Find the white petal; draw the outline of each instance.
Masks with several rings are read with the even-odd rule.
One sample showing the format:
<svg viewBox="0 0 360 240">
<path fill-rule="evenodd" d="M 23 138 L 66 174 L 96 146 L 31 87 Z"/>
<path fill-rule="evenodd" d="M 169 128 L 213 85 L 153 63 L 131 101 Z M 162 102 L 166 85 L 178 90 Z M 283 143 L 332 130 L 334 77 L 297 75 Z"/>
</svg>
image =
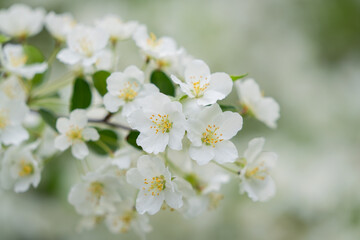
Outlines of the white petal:
<svg viewBox="0 0 360 240">
<path fill-rule="evenodd" d="M 56 137 L 54 143 L 55 148 L 56 148 L 62 151 L 66 150 L 71 144 L 72 143 L 66 135 L 62 134 L 62 135 Z"/>
<path fill-rule="evenodd" d="M 266 97 L 253 106 L 253 110 L 256 117 L 261 121 L 265 123 L 268 127 L 272 128 L 276 128 L 276 122 L 280 116 L 280 108 L 278 104 L 273 98 L 267 97 Z"/>
<path fill-rule="evenodd" d="M 142 176 L 147 177 L 152 177 L 161 175 L 165 175 L 166 171 L 165 166 L 162 160 L 157 157 L 151 157 L 147 155 L 143 156 L 141 156 L 138 160 L 137 164 L 137 168 Z"/>
<path fill-rule="evenodd" d="M 70 128 L 70 121 L 66 118 L 61 117 L 63 118 L 58 118 L 57 122 L 56 123 L 56 127 L 59 132 L 65 134 Z"/>
<path fill-rule="evenodd" d="M 74 52 L 67 48 L 66 49 L 62 49 L 57 55 L 57 59 L 62 62 L 66 64 L 73 65 L 77 63 L 81 60 L 82 56 L 77 53 Z"/>
<path fill-rule="evenodd" d="M 167 145 L 168 145 L 169 141 L 169 134 L 167 133 L 160 133 L 160 132 L 157 134 L 153 133 L 145 134 L 141 132 L 136 141 L 137 144 L 142 147 L 144 151 L 148 153 L 152 153 L 157 154 L 160 152 L 164 152 Z"/>
<path fill-rule="evenodd" d="M 211 74 L 210 86 L 209 84 L 208 90 L 212 90 L 221 93 L 223 96 L 223 98 L 217 100 L 220 100 L 224 98 L 231 92 L 233 84 L 233 82 L 229 75 L 225 73 L 217 72 L 219 73 L 215 73 Z"/>
<path fill-rule="evenodd" d="M 80 141 L 77 141 L 73 143 L 72 148 L 72 152 L 73 156 L 77 158 L 78 159 L 84 159 L 89 153 L 89 152 L 88 148 L 84 142 Z"/>
<path fill-rule="evenodd" d="M 136 200 L 136 207 L 137 211 L 141 214 L 143 214 L 146 212 L 151 215 L 153 215 L 159 211 L 163 203 L 164 199 L 164 193 L 162 192 L 158 195 L 160 196 L 153 196 L 150 194 L 145 190 L 140 190 L 140 191 Z"/>
<path fill-rule="evenodd" d="M 144 81 L 144 73 L 139 69 L 136 66 L 132 65 L 130 66 L 129 66 L 124 70 L 124 74 L 126 74 L 128 78 L 132 78 L 136 80 L 139 83 L 143 83 Z"/>
<path fill-rule="evenodd" d="M 238 156 L 238 152 L 235 146 L 231 141 L 225 141 L 227 140 L 220 142 L 215 145 L 215 150 L 214 148 L 215 155 L 214 160 L 219 163 L 221 163 L 234 162 Z"/>
<path fill-rule="evenodd" d="M 1 135 L 2 142 L 6 145 L 13 144 L 17 145 L 26 140 L 29 138 L 29 135 L 25 128 L 24 128 L 20 125 L 16 126 L 10 126 L 4 129 Z"/>
<path fill-rule="evenodd" d="M 172 75 L 171 76 L 172 81 L 180 86 L 181 90 L 191 98 L 194 98 L 195 97 L 190 88 L 189 85 L 184 83 L 179 79 L 176 76 Z"/>
<path fill-rule="evenodd" d="M 204 78 L 210 75 L 210 70 L 208 66 L 204 61 L 200 60 L 192 60 L 187 66 L 185 70 L 185 81 L 188 83 L 192 83 L 192 81 L 189 77 L 193 77 L 198 80 L 200 77 L 201 76 Z"/>
<path fill-rule="evenodd" d="M 259 201 L 263 202 L 268 200 L 275 195 L 276 190 L 276 186 L 273 179 L 269 176 L 262 180 L 256 179 L 252 179 L 246 180 L 240 184 L 240 192 L 247 192 L 248 195 L 254 202 Z"/>
<path fill-rule="evenodd" d="M 248 147 L 245 152 L 244 155 L 248 163 L 251 163 L 255 160 L 262 150 L 265 143 L 265 139 L 263 138 L 254 138 L 249 142 Z"/>
<path fill-rule="evenodd" d="M 276 153 L 270 152 L 261 152 L 258 156 L 255 162 L 257 163 L 261 163 L 265 164 L 262 166 L 268 170 L 269 170 L 275 167 L 276 163 L 278 157 Z"/>
<path fill-rule="evenodd" d="M 222 134 L 222 138 L 228 140 L 226 139 L 230 139 L 236 135 L 238 131 L 242 130 L 243 120 L 240 114 L 228 111 L 221 113 L 213 122 L 218 128 L 219 126 L 219 133 Z"/>
<path fill-rule="evenodd" d="M 199 165 L 203 165 L 208 163 L 213 159 L 215 155 L 213 147 L 211 146 L 209 146 L 203 145 L 199 147 L 191 146 L 189 149 L 189 154 L 192 159 L 196 161 Z"/>
<path fill-rule="evenodd" d="M 142 110 L 138 110 L 131 113 L 128 118 L 128 122 L 130 126 L 134 129 L 136 129 L 141 132 L 145 132 L 149 131 L 152 124 L 151 120 L 145 116 Z"/>
<path fill-rule="evenodd" d="M 181 193 L 177 192 L 173 192 L 169 190 L 165 189 L 165 200 L 168 205 L 172 208 L 177 209 L 181 208 L 183 204 L 182 195 Z"/>
<path fill-rule="evenodd" d="M 124 105 L 124 100 L 118 97 L 111 94 L 112 93 L 108 93 L 106 94 L 105 95 L 103 101 L 105 107 L 108 111 L 113 113 L 118 111 L 120 106 Z"/>
<path fill-rule="evenodd" d="M 217 101 L 223 99 L 225 97 L 222 93 L 212 90 L 207 90 L 202 97 L 198 98 L 197 101 L 198 104 L 204 106 L 216 103 Z"/>
<path fill-rule="evenodd" d="M 82 134 L 85 140 L 87 141 L 91 140 L 92 141 L 97 141 L 100 137 L 100 136 L 96 129 L 92 128 L 88 128 L 90 127 L 86 128 L 82 131 Z"/>
<path fill-rule="evenodd" d="M 88 121 L 86 114 L 86 111 L 82 109 L 76 109 L 72 111 L 70 115 L 70 123 L 74 125 L 79 127 L 80 128 L 84 128 L 86 125 Z"/>
</svg>

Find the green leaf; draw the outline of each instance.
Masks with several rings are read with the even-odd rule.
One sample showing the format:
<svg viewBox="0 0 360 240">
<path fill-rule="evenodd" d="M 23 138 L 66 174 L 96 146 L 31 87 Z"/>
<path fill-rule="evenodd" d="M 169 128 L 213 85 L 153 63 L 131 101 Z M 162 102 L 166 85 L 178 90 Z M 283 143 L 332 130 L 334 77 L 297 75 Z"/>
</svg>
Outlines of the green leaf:
<svg viewBox="0 0 360 240">
<path fill-rule="evenodd" d="M 133 130 L 128 134 L 127 138 L 126 136 L 126 141 L 131 145 L 136 148 L 140 150 L 142 150 L 142 147 L 138 145 L 137 145 L 136 141 L 140 133 L 139 131 Z"/>
<path fill-rule="evenodd" d="M 87 144 L 91 150 L 100 155 L 106 155 L 110 153 L 108 152 L 115 152 L 118 148 L 119 150 L 119 137 L 117 133 L 112 130 L 108 129 L 97 129 L 98 132 L 100 136 L 99 140 L 87 142 Z"/>
<path fill-rule="evenodd" d="M 222 104 L 219 105 L 223 112 L 226 111 L 237 112 L 237 108 L 235 106 L 227 105 L 220 105 Z"/>
<path fill-rule="evenodd" d="M 170 96 L 175 96 L 175 88 L 171 80 L 163 71 L 159 70 L 154 70 L 152 73 L 150 78 L 150 82 L 154 84 L 159 88 L 160 92 Z"/>
<path fill-rule="evenodd" d="M 0 34 L 0 44 L 2 44 L 9 41 L 10 39 L 10 38 L 4 35 Z"/>
<path fill-rule="evenodd" d="M 46 123 L 53 129 L 56 131 L 57 131 L 56 126 L 57 119 L 56 115 L 49 111 L 45 109 L 41 109 L 38 111 L 40 115 L 44 121 Z"/>
<path fill-rule="evenodd" d="M 86 80 L 82 78 L 76 78 L 71 99 L 71 104 L 70 108 L 71 112 L 72 110 L 80 108 L 81 109 L 85 109 L 89 107 L 91 103 L 92 97 L 92 95 L 90 87 Z"/>
<path fill-rule="evenodd" d="M 247 72 L 246 74 L 234 76 L 232 76 L 234 75 L 230 76 L 232 80 L 233 81 L 237 81 L 235 80 L 241 79 L 249 75 L 248 74 Z"/>
<path fill-rule="evenodd" d="M 180 97 L 178 101 L 180 101 L 180 102 L 188 98 L 188 95 L 184 95 Z"/>
<path fill-rule="evenodd" d="M 44 57 L 40 50 L 35 47 L 31 45 L 24 45 L 23 48 L 24 52 L 27 57 L 27 58 L 26 64 L 31 64 L 44 62 Z"/>
<path fill-rule="evenodd" d="M 107 85 L 106 81 L 109 76 L 110 76 L 110 72 L 101 70 L 102 71 L 98 71 L 93 74 L 93 82 L 95 87 L 101 96 L 104 96 L 107 92 Z"/>
</svg>

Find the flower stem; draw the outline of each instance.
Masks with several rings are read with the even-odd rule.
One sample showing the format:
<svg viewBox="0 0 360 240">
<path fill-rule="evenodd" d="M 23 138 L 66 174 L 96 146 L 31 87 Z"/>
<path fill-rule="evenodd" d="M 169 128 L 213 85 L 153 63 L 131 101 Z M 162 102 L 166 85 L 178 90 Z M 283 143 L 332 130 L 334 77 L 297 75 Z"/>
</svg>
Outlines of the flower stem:
<svg viewBox="0 0 360 240">
<path fill-rule="evenodd" d="M 240 173 L 240 171 L 237 171 L 233 169 L 227 167 L 223 165 L 218 163 L 219 162 L 213 161 L 214 163 L 225 170 L 237 175 L 241 174 Z"/>
</svg>

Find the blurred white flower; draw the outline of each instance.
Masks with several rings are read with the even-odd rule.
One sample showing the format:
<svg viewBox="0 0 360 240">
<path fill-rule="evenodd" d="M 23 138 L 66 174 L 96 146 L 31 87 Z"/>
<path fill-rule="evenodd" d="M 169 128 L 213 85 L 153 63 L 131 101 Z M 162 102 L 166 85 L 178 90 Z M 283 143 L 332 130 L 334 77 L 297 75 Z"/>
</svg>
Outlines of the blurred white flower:
<svg viewBox="0 0 360 240">
<path fill-rule="evenodd" d="M 108 93 L 104 97 L 104 104 L 106 109 L 111 112 L 115 112 L 119 110 L 120 107 L 122 107 L 122 115 L 127 117 L 134 111 L 140 108 L 139 99 L 143 98 L 153 93 L 159 92 L 158 88 L 152 84 L 144 84 L 144 73 L 135 66 L 131 65 L 124 70 L 124 72 L 115 72 L 110 75 L 107 79 L 107 87 Z"/>
<path fill-rule="evenodd" d="M 177 150 L 182 150 L 182 140 L 185 133 L 185 117 L 182 112 L 182 105 L 178 102 L 172 102 L 169 97 L 161 93 L 156 93 L 140 100 L 141 109 L 133 112 L 128 118 L 129 125 L 140 132 L 140 134 L 137 139 L 137 144 L 142 147 L 145 152 L 157 154 L 164 151 L 167 145 L 172 149 Z"/>
<path fill-rule="evenodd" d="M 108 49 L 105 49 L 98 53 L 97 59 L 95 63 L 95 66 L 96 70 L 105 70 L 110 71 L 114 66 L 114 55 L 112 51 Z"/>
<path fill-rule="evenodd" d="M 25 101 L 26 99 L 25 91 L 19 81 L 22 81 L 17 76 L 11 75 L 3 81 L 0 85 L 0 91 L 1 91 L 5 94 L 7 98 L 14 100 L 18 100 Z"/>
<path fill-rule="evenodd" d="M 5 10 L 0 10 L 0 31 L 9 36 L 22 39 L 31 36 L 38 34 L 42 30 L 43 26 L 44 18 L 46 13 L 43 8 L 39 8 L 33 9 L 28 6 L 24 4 L 13 4 L 9 9 Z"/>
<path fill-rule="evenodd" d="M 216 103 L 216 101 L 224 99 L 227 95 L 231 92 L 233 84 L 231 79 L 229 75 L 225 73 L 220 72 L 211 74 L 210 70 L 206 63 L 201 60 L 193 60 L 186 67 L 184 76 L 185 78 L 185 83 L 183 82 L 175 76 L 171 74 L 171 79 L 180 86 L 181 90 L 185 93 L 191 98 L 196 100 L 196 104 L 204 106 Z"/>
<path fill-rule="evenodd" d="M 76 26 L 76 22 L 71 14 L 69 13 L 56 14 L 55 12 L 52 12 L 48 13 L 45 19 L 45 24 L 46 28 L 55 39 L 63 43 L 66 39 L 67 34 Z"/>
<path fill-rule="evenodd" d="M 91 172 L 84 176 L 81 182 L 74 185 L 70 191 L 68 198 L 68 200 L 75 208 L 78 213 L 85 216 L 94 215 L 101 215 L 112 212 L 116 211 L 116 203 L 121 202 L 121 197 L 119 191 L 119 182 L 117 178 L 111 174 L 105 174 L 100 171 Z"/>
<path fill-rule="evenodd" d="M 17 145 L 29 138 L 29 135 L 25 128 L 21 125 L 24 120 L 26 115 L 28 114 L 29 110 L 24 101 L 14 99 L 10 99 L 0 90 L 0 144 L 2 143 L 6 145 L 13 144 Z"/>
<path fill-rule="evenodd" d="M 173 38 L 167 37 L 162 37 L 158 39 L 156 37 L 153 33 L 148 34 L 147 29 L 145 25 L 140 25 L 137 29 L 134 34 L 133 37 L 137 46 L 144 52 L 144 54 L 155 59 L 161 59 L 167 57 L 171 55 L 178 54 L 178 51 L 176 43 Z"/>
<path fill-rule="evenodd" d="M 62 62 L 66 64 L 73 65 L 79 63 L 84 67 L 88 67 L 96 63 L 98 57 L 101 52 L 106 46 L 108 42 L 109 36 L 104 30 L 90 27 L 82 25 L 77 25 L 67 36 L 67 42 L 68 48 L 63 49 L 58 53 L 57 58 Z"/>
<path fill-rule="evenodd" d="M 265 201 L 269 199 L 274 196 L 276 190 L 276 186 L 273 179 L 269 174 L 269 172 L 275 165 L 277 159 L 277 155 L 272 152 L 262 152 L 263 147 L 265 142 L 265 138 L 255 138 L 250 141 L 247 149 L 244 154 L 244 158 L 243 160 L 245 165 L 241 171 L 240 180 L 240 193 L 247 192 L 248 196 L 254 201 Z"/>
<path fill-rule="evenodd" d="M 2 50 L 3 54 L 1 60 L 2 63 L 6 71 L 24 77 L 28 79 L 32 79 L 35 74 L 44 72 L 48 66 L 46 62 L 40 63 L 27 64 L 28 57 L 25 53 L 22 45 L 16 44 L 6 44 Z"/>
<path fill-rule="evenodd" d="M 15 192 L 24 192 L 28 190 L 30 186 L 37 187 L 40 181 L 41 175 L 41 171 L 38 160 L 37 160 L 32 152 L 37 146 L 37 143 L 35 143 L 25 146 L 12 146 L 6 150 L 2 159 L 1 164 L 1 169 L 0 174 L 2 187 L 6 189 L 11 189 L 13 188 Z"/>
<path fill-rule="evenodd" d="M 121 18 L 115 15 L 110 14 L 100 19 L 95 20 L 95 26 L 104 30 L 110 35 L 110 41 L 114 43 L 120 40 L 124 40 L 129 38 L 132 36 L 136 29 L 138 25 L 138 23 L 134 21 L 124 22 L 121 19 Z"/>
<path fill-rule="evenodd" d="M 127 182 L 140 190 L 136 200 L 136 209 L 141 214 L 148 213 L 153 215 L 159 211 L 164 201 L 172 208 L 177 209 L 183 205 L 182 196 L 178 190 L 176 184 L 172 180 L 170 171 L 165 166 L 161 159 L 157 157 L 151 157 L 146 155 L 139 158 L 137 164 L 137 168 L 130 169 L 127 173 Z"/>
<path fill-rule="evenodd" d="M 276 121 L 280 116 L 279 112 L 280 108 L 277 102 L 273 98 L 269 97 L 265 97 L 263 96 L 257 83 L 252 79 L 248 79 L 243 81 L 239 80 L 235 82 L 236 89 L 239 96 L 241 105 L 244 107 L 244 112 L 248 112 L 253 115 L 259 120 L 265 123 L 268 127 L 272 128 L 276 128 Z"/>
<path fill-rule="evenodd" d="M 105 220 L 107 226 L 111 232 L 115 234 L 120 233 L 126 233 L 132 228 L 137 235 L 142 239 L 145 239 L 145 234 L 151 231 L 153 229 L 149 223 L 149 217 L 145 214 L 141 215 L 137 213 L 132 205 L 129 201 L 124 201 L 117 205 L 117 211 L 113 213 L 107 214 Z"/>
<path fill-rule="evenodd" d="M 238 152 L 234 144 L 229 140 L 237 134 L 242 128 L 243 120 L 240 114 L 232 112 L 222 112 L 218 104 L 214 104 L 214 105 L 206 107 L 200 112 L 197 115 L 190 118 L 187 123 L 187 136 L 191 143 L 189 150 L 190 157 L 196 161 L 200 166 L 209 163 L 212 159 L 219 163 L 234 162 L 238 156 Z"/>
<path fill-rule="evenodd" d="M 100 137 L 96 129 L 86 126 L 88 122 L 85 110 L 76 109 L 71 112 L 69 119 L 63 117 L 58 119 L 56 123 L 56 127 L 60 134 L 55 140 L 55 147 L 62 151 L 66 150 L 68 147 L 72 146 L 72 152 L 73 156 L 79 159 L 82 159 L 88 155 L 89 151 L 85 141 L 97 141 Z"/>
</svg>

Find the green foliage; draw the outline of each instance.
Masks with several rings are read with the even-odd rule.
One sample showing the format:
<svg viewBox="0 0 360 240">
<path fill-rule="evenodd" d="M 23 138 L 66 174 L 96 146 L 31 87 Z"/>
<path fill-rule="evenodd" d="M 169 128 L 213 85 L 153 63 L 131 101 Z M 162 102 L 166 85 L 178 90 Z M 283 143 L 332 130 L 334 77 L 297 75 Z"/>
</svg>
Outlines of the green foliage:
<svg viewBox="0 0 360 240">
<path fill-rule="evenodd" d="M 98 132 L 100 136 L 99 140 L 91 142 L 87 142 L 87 144 L 91 150 L 100 155 L 106 155 L 119 149 L 119 138 L 118 134 L 114 131 L 109 129 L 97 129 Z"/>
<path fill-rule="evenodd" d="M 43 55 L 39 49 L 31 45 L 24 45 L 23 48 L 24 52 L 27 57 L 26 65 L 27 64 L 31 64 L 44 62 L 45 59 Z"/>
<path fill-rule="evenodd" d="M 10 38 L 4 35 L 0 34 L 0 44 L 2 44 L 10 40 Z"/>
<path fill-rule="evenodd" d="M 93 82 L 95 87 L 101 96 L 104 96 L 107 92 L 107 85 L 106 81 L 109 76 L 110 76 L 110 72 L 101 70 L 103 71 L 98 71 L 93 74 Z"/>
<path fill-rule="evenodd" d="M 161 93 L 171 96 L 175 97 L 175 88 L 171 80 L 163 71 L 159 70 L 154 70 L 151 75 L 150 80 L 150 82 L 156 85 L 159 89 Z"/>
<path fill-rule="evenodd" d="M 89 107 L 91 103 L 92 97 L 92 95 L 90 87 L 86 80 L 82 78 L 78 77 L 75 81 L 75 82 L 71 99 L 70 111 L 80 108 L 81 109 L 85 109 Z"/>
<path fill-rule="evenodd" d="M 230 76 L 233 82 L 234 81 L 235 81 L 243 78 L 249 75 L 248 74 L 247 72 L 246 74 L 240 75 L 235 76 L 233 75 Z"/>
<path fill-rule="evenodd" d="M 231 105 L 223 105 L 221 104 L 219 105 L 221 109 L 223 112 L 226 111 L 236 112 L 238 111 L 236 107 Z"/>
<path fill-rule="evenodd" d="M 49 111 L 45 109 L 41 109 L 38 111 L 40 115 L 44 121 L 46 123 L 53 129 L 56 131 L 57 131 L 56 127 L 56 123 L 57 119 L 56 115 Z"/>
<path fill-rule="evenodd" d="M 140 133 L 139 131 L 132 130 L 128 135 L 126 138 L 126 141 L 131 145 L 136 148 L 140 150 L 142 150 L 142 147 L 138 145 L 137 145 L 136 141 Z"/>
</svg>

